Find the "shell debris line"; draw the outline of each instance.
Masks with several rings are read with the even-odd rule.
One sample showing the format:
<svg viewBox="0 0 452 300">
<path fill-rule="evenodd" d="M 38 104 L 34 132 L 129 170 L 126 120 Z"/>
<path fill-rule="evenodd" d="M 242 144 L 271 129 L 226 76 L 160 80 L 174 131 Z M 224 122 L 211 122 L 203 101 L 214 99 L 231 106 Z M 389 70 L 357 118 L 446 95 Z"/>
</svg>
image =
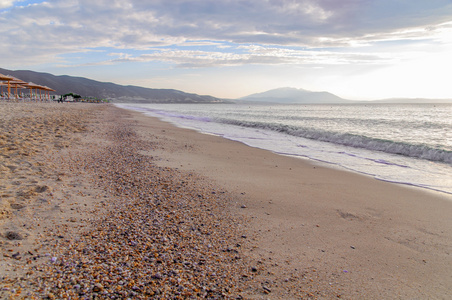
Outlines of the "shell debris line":
<svg viewBox="0 0 452 300">
<path fill-rule="evenodd" d="M 69 108 L 64 104 L 19 104 L 1 106 L 2 127 L 0 172 L 2 177 L 2 191 L 1 250 L 3 254 L 0 261 L 1 274 L 0 297 L 7 299 L 147 299 L 228 298 L 239 299 L 251 294 L 266 295 L 269 289 L 262 290 L 242 249 L 246 246 L 243 218 L 232 214 L 229 208 L 232 204 L 227 192 L 220 190 L 211 183 L 195 174 L 157 166 L 152 157 L 141 154 L 159 146 L 157 142 L 140 140 L 134 132 L 132 122 L 124 117 L 124 112 L 110 105 L 76 104 Z"/>
</svg>

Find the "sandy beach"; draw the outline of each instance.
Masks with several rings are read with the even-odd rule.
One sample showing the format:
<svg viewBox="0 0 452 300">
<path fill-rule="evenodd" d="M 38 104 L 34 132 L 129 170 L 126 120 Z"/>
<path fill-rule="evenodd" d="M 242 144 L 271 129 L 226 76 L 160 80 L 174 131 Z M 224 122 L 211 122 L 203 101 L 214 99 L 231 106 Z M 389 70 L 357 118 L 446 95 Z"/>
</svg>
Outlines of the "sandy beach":
<svg viewBox="0 0 452 300">
<path fill-rule="evenodd" d="M 452 295 L 452 197 L 390 183 L 249 147 L 240 143 L 175 127 L 170 124 L 110 105 L 30 103 L 0 103 L 0 200 L 1 298 L 97 299 L 182 299 L 186 298 L 277 299 L 450 299 Z"/>
</svg>

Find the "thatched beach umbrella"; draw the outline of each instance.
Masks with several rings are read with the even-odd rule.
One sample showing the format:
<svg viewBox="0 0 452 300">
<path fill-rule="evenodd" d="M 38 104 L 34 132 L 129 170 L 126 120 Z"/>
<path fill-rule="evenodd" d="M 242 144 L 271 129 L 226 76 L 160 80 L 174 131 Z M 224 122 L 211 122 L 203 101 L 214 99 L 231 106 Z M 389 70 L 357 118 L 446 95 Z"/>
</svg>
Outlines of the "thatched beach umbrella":
<svg viewBox="0 0 452 300">
<path fill-rule="evenodd" d="M 48 100 L 48 93 L 50 90 L 54 91 L 54 90 L 49 88 L 45 86 L 40 85 L 36 85 L 36 89 L 39 90 L 40 98 L 42 101 L 42 91 L 44 91 L 44 94 L 45 100 Z"/>
<path fill-rule="evenodd" d="M 42 89 L 47 93 L 46 96 L 48 97 L 46 97 L 48 101 L 50 98 L 50 92 L 54 91 L 53 92 L 57 91 L 51 88 L 46 86 L 42 86 Z"/>
<path fill-rule="evenodd" d="M 0 85 L 1 91 L 0 93 L 3 94 L 3 86 L 6 86 L 7 88 L 8 84 L 6 82 L 0 81 Z"/>
<path fill-rule="evenodd" d="M 8 85 L 6 82 L 0 81 L 0 97 L 3 97 L 3 89 L 4 85 L 6 88 Z"/>
<path fill-rule="evenodd" d="M 13 80 L 8 81 L 9 84 L 14 86 L 15 90 L 15 96 L 16 100 L 18 98 L 18 94 L 17 89 L 20 88 L 25 88 L 24 85 L 27 84 L 26 82 L 12 76 Z"/>
<path fill-rule="evenodd" d="M 38 95 L 38 89 L 39 91 L 39 99 L 42 100 L 42 91 L 44 91 L 44 96 L 47 101 L 50 96 L 50 92 L 55 90 L 46 86 L 39 85 L 31 82 L 28 83 L 24 85 L 31 90 L 31 95 L 34 88 L 36 91 L 36 95 Z"/>
<path fill-rule="evenodd" d="M 27 83 L 26 82 L 25 86 L 30 89 L 30 98 L 33 99 L 33 89 L 36 89 L 36 97 L 38 94 L 38 89 L 42 86 L 33 83 L 31 82 Z"/>
<path fill-rule="evenodd" d="M 2 74 L 0 74 L 0 81 L 7 81 L 8 89 L 8 98 L 9 100 L 10 92 L 10 81 L 14 80 L 15 79 L 11 76 L 7 76 Z"/>
<path fill-rule="evenodd" d="M 46 99 L 46 100 L 50 98 L 50 92 L 55 90 L 49 87 L 40 85 L 30 82 L 28 83 L 15 77 L 7 75 L 0 74 L 0 84 L 1 86 L 6 85 L 8 86 L 8 99 L 9 99 L 11 92 L 11 87 L 15 88 L 15 95 L 16 99 L 18 98 L 18 94 L 17 89 L 30 89 L 30 98 L 33 99 L 33 90 L 34 88 L 36 90 L 35 95 L 36 93 L 36 97 L 38 97 L 38 89 L 39 91 L 39 99 L 43 100 L 42 99 L 42 91 L 44 91 L 44 95 Z"/>
<path fill-rule="evenodd" d="M 5 76 L 7 75 L 0 74 L 0 81 L 8 81 L 13 79 L 9 76 Z"/>
</svg>

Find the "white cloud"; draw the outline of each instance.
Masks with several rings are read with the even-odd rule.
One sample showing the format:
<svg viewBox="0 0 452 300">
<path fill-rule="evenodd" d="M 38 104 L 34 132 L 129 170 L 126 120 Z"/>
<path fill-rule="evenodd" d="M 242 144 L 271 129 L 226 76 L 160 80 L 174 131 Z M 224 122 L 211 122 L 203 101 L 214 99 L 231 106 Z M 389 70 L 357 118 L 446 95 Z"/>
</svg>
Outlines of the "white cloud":
<svg viewBox="0 0 452 300">
<path fill-rule="evenodd" d="M 152 52 L 135 56 L 125 53 L 110 53 L 109 56 L 114 56 L 115 58 L 102 61 L 94 64 L 101 65 L 130 62 L 150 62 L 157 61 L 169 63 L 181 68 L 203 68 L 207 67 L 211 68 L 228 66 L 253 65 L 333 65 L 348 64 L 389 64 L 394 62 L 393 58 L 383 53 L 365 53 L 355 52 L 339 53 L 331 51 L 312 51 L 282 48 L 276 47 L 266 47 L 259 45 L 250 45 L 246 46 L 241 46 L 228 52 L 174 49 L 157 49 Z"/>
<path fill-rule="evenodd" d="M 293 0 L 254 1 L 222 0 L 185 1 L 173 0 L 133 1 L 121 0 L 108 1 L 66 0 L 56 0 L 45 4 L 41 4 L 12 11 L 2 17 L 13 31 L 22 28 L 24 42 L 44 37 L 54 44 L 62 42 L 73 43 L 80 47 L 111 46 L 134 49 L 194 41 L 226 41 L 238 43 L 248 43 L 318 47 L 345 46 L 344 41 L 366 41 L 385 38 L 384 34 L 391 33 L 395 39 L 400 36 L 415 37 L 419 34 L 398 24 L 396 20 L 403 17 L 403 11 L 389 22 L 377 20 L 383 14 L 377 10 L 374 17 L 367 15 L 366 7 L 368 2 L 347 0 L 341 1 L 341 5 L 331 1 Z M 430 22 L 428 15 L 421 14 L 415 21 L 420 26 L 435 26 L 438 24 Z M 4 40 L 13 42 L 16 37 L 0 29 Z M 442 15 L 452 11 L 448 5 Z M 368 18 L 367 22 L 363 21 L 364 17 Z"/>
<path fill-rule="evenodd" d="M 130 62 L 162 63 L 179 69 L 200 68 L 213 69 L 217 67 L 258 66 L 305 66 L 327 70 L 339 66 L 364 67 L 377 67 L 382 70 L 403 64 L 406 70 L 413 70 L 408 65 L 436 52 L 440 58 L 452 48 L 452 3 L 448 0 L 427 1 L 423 0 L 402 1 L 392 0 L 371 1 L 367 0 L 268 0 L 264 1 L 246 0 L 66 0 L 51 0 L 26 6 L 17 1 L 9 0 L 0 0 L 0 20 L 0 35 L 2 39 L 0 54 L 5 67 L 16 67 L 50 64 L 68 67 L 98 66 L 120 64 L 125 65 Z M 442 65 L 438 60 L 429 59 L 430 64 Z"/>
<path fill-rule="evenodd" d="M 7 8 L 12 7 L 14 3 L 18 1 L 19 0 L 0 0 L 0 9 L 4 9 Z"/>
</svg>

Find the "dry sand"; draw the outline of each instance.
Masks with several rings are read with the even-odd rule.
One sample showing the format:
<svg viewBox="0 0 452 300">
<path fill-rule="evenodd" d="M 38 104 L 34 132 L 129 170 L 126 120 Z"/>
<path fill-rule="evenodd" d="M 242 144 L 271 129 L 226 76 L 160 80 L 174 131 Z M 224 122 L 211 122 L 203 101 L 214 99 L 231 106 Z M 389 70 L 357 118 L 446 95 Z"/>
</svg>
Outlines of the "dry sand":
<svg viewBox="0 0 452 300">
<path fill-rule="evenodd" d="M 0 157 L 1 217 L 0 298 L 69 298 L 76 299 L 219 298 L 286 299 L 307 298 L 330 299 L 450 299 L 452 295 L 452 198 L 397 185 L 248 147 L 242 144 L 176 127 L 139 113 L 122 110 L 109 105 L 0 103 Z"/>
</svg>

